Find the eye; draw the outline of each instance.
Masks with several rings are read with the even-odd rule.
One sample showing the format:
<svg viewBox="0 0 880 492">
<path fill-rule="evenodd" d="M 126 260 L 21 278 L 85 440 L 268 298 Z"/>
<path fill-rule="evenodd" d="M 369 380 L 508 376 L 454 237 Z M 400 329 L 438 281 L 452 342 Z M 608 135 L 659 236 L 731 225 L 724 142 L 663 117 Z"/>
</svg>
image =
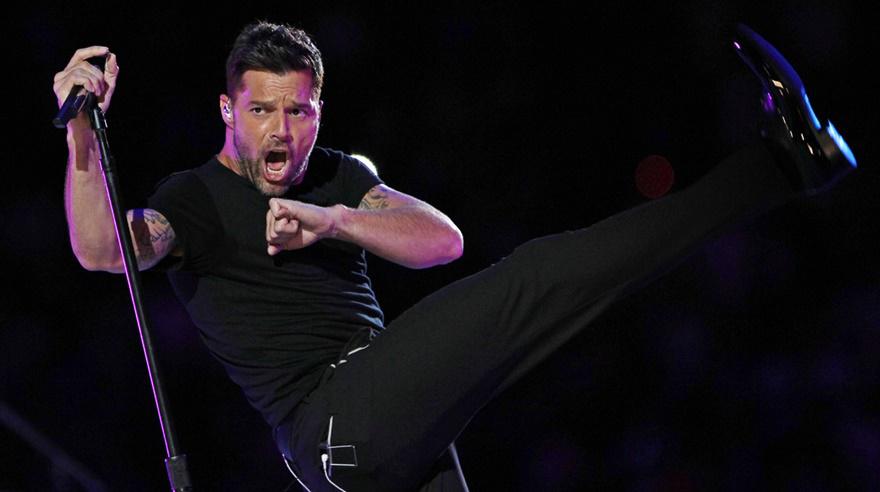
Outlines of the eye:
<svg viewBox="0 0 880 492">
<path fill-rule="evenodd" d="M 306 115 L 306 112 L 299 108 L 294 108 L 289 111 L 289 114 L 295 117 L 302 117 Z"/>
<path fill-rule="evenodd" d="M 261 107 L 257 106 L 250 109 L 250 111 L 254 114 L 259 115 L 264 113 L 264 109 Z"/>
</svg>

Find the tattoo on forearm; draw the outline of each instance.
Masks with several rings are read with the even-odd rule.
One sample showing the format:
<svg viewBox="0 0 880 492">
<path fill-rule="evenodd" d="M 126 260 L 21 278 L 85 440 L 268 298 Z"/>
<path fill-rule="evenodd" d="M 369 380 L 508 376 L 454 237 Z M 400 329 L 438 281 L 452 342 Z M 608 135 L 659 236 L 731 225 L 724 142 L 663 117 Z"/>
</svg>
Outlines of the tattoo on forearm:
<svg viewBox="0 0 880 492">
<path fill-rule="evenodd" d="M 384 209 L 388 207 L 388 195 L 378 187 L 373 187 L 361 201 L 359 208 L 367 210 Z"/>
<path fill-rule="evenodd" d="M 173 230 L 167 220 L 159 213 L 152 210 L 135 209 L 133 213 L 131 224 L 134 239 L 138 247 L 138 256 L 140 260 L 147 261 L 153 258 L 157 255 L 157 250 L 161 251 L 167 249 L 168 245 L 163 243 L 169 243 L 175 239 Z"/>
</svg>

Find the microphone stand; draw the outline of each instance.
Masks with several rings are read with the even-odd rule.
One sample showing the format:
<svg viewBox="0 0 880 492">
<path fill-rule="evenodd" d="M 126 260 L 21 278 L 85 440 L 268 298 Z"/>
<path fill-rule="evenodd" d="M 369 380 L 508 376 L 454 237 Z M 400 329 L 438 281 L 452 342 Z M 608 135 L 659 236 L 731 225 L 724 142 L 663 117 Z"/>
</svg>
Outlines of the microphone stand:
<svg viewBox="0 0 880 492">
<path fill-rule="evenodd" d="M 107 121 L 93 93 L 78 94 L 80 88 L 75 86 L 52 123 L 57 127 L 64 128 L 67 122 L 81 110 L 86 110 L 100 147 L 102 169 L 111 210 L 114 220 L 117 238 L 122 255 L 127 280 L 154 398 L 163 435 L 166 451 L 165 463 L 169 481 L 173 492 L 192 492 L 192 486 L 187 466 L 186 455 L 178 453 L 175 436 L 170 415 L 167 409 L 166 397 L 159 373 L 159 368 L 154 352 L 152 338 L 141 294 L 141 280 L 126 214 L 122 207 L 114 163 L 107 136 Z"/>
</svg>

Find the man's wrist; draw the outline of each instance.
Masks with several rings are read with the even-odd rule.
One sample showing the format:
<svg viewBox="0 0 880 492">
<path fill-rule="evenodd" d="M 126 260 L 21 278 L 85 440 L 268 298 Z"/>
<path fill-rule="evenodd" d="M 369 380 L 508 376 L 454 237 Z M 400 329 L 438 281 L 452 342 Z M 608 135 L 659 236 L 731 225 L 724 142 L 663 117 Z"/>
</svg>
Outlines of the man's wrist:
<svg viewBox="0 0 880 492">
<path fill-rule="evenodd" d="M 67 123 L 67 141 L 69 149 L 77 150 L 90 149 L 96 147 L 96 138 L 92 129 L 90 121 L 85 113 L 81 113 Z"/>
<path fill-rule="evenodd" d="M 346 241 L 350 241 L 350 226 L 352 219 L 352 209 L 341 204 L 335 204 L 330 209 L 331 222 L 330 227 L 327 233 L 327 237 Z"/>
</svg>

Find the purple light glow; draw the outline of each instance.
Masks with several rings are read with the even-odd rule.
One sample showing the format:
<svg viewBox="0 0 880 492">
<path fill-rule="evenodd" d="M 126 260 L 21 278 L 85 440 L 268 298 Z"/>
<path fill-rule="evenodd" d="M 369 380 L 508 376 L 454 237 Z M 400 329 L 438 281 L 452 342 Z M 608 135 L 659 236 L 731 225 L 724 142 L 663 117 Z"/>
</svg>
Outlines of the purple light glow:
<svg viewBox="0 0 880 492">
<path fill-rule="evenodd" d="M 769 92 L 765 92 L 762 97 L 762 106 L 765 112 L 771 112 L 775 111 L 776 106 L 771 94 Z"/>
</svg>

